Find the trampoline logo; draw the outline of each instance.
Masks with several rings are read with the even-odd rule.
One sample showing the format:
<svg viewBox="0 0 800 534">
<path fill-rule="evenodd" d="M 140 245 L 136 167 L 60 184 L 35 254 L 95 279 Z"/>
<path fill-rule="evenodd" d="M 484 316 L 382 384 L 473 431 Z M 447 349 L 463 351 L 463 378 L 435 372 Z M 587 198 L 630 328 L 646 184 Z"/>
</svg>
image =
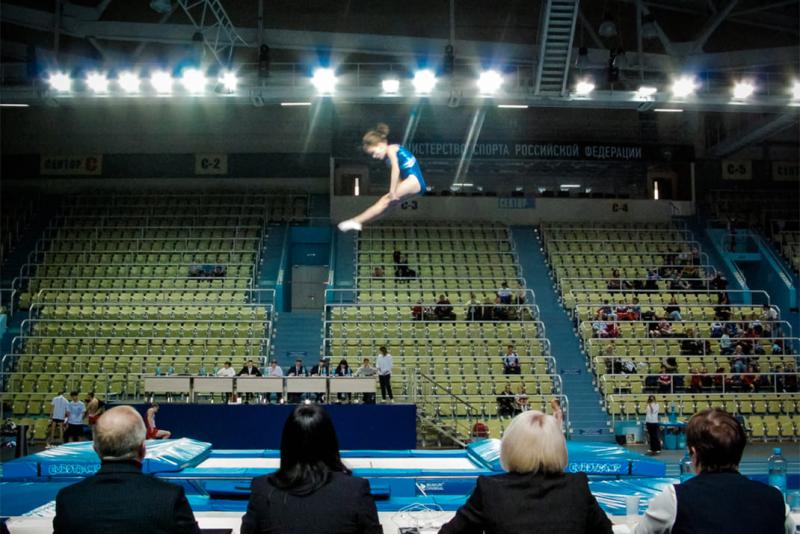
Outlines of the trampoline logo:
<svg viewBox="0 0 800 534">
<path fill-rule="evenodd" d="M 569 463 L 565 471 L 574 473 L 577 472 L 583 472 L 589 474 L 627 474 L 627 469 L 623 464 L 617 463 L 577 462 L 577 463 Z"/>
<path fill-rule="evenodd" d="M 81 464 L 59 463 L 47 464 L 46 475 L 55 476 L 65 475 L 86 476 L 93 475 L 99 470 L 100 466 L 99 464 Z"/>
</svg>

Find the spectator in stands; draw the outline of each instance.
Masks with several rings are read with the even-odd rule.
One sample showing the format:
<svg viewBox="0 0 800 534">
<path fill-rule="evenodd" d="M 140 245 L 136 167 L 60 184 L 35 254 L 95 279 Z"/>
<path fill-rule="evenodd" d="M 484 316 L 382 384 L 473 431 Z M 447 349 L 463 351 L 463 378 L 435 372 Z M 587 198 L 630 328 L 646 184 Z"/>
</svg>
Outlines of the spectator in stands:
<svg viewBox="0 0 800 534">
<path fill-rule="evenodd" d="M 660 373 L 658 377 L 658 387 L 659 393 L 671 393 L 672 378 L 670 374 L 668 374 L 667 369 L 665 365 L 661 365 L 660 369 Z"/>
<path fill-rule="evenodd" d="M 732 342 L 730 336 L 726 330 L 720 338 L 719 344 L 720 348 L 720 355 L 729 355 L 733 353 Z"/>
<path fill-rule="evenodd" d="M 517 413 L 523 412 L 529 410 L 529 400 L 525 384 L 520 384 L 518 392 L 515 397 L 515 407 Z"/>
<path fill-rule="evenodd" d="M 242 519 L 241 534 L 337 532 L 344 534 L 375 534 L 382 533 L 375 504 L 367 480 L 353 476 L 341 460 L 336 432 L 330 417 L 322 407 L 314 405 L 301 405 L 296 408 L 286 421 L 282 432 L 280 467 L 274 474 L 253 478 L 247 511 Z"/>
<path fill-rule="evenodd" d="M 171 432 L 167 430 L 159 429 L 156 423 L 156 415 L 160 408 L 158 403 L 152 402 L 146 413 L 145 423 L 146 427 L 146 439 L 169 439 L 171 436 Z"/>
<path fill-rule="evenodd" d="M 64 434 L 65 442 L 76 441 L 82 441 L 84 434 L 84 429 L 83 420 L 86 410 L 84 403 L 79 400 L 79 395 L 77 391 L 73 391 L 69 394 L 71 399 L 67 407 L 67 427 Z"/>
<path fill-rule="evenodd" d="M 377 370 L 375 367 L 371 366 L 369 358 L 364 358 L 362 365 L 356 370 L 355 376 L 359 377 L 374 378 L 377 374 Z M 366 404 L 375 404 L 376 396 L 374 392 L 364 393 L 363 398 L 363 402 Z"/>
<path fill-rule="evenodd" d="M 478 321 L 482 320 L 482 308 L 474 293 L 470 293 L 470 297 L 466 307 L 465 318 L 468 321 Z"/>
<path fill-rule="evenodd" d="M 397 270 L 402 258 L 402 254 L 400 250 L 396 249 L 395 249 L 392 254 L 393 258 L 393 262 L 395 266 L 395 270 Z"/>
<path fill-rule="evenodd" d="M 689 290 L 690 286 L 689 282 L 683 279 L 680 272 L 676 271 L 672 275 L 668 287 L 670 290 L 681 291 Z"/>
<path fill-rule="evenodd" d="M 528 411 L 515 417 L 506 429 L 502 439 L 500 454 L 501 464 L 506 473 L 494 476 L 480 476 L 471 496 L 450 521 L 441 528 L 440 534 L 496 533 L 585 534 L 612 534 L 612 524 L 589 489 L 587 476 L 583 473 L 564 473 L 567 462 L 567 450 L 560 422 L 554 417 L 538 411 Z"/>
<path fill-rule="evenodd" d="M 701 393 L 703 389 L 702 376 L 696 367 L 691 369 L 690 388 L 690 393 Z"/>
<path fill-rule="evenodd" d="M 456 316 L 453 310 L 453 307 L 449 299 L 443 294 L 441 294 L 434 310 L 434 314 L 437 320 L 455 320 Z"/>
<path fill-rule="evenodd" d="M 632 300 L 632 304 L 629 307 L 629 313 L 633 314 L 633 320 L 639 320 L 641 317 L 641 309 L 638 297 L 634 297 Z"/>
<path fill-rule="evenodd" d="M 596 311 L 595 317 L 599 320 L 603 321 L 616 320 L 616 317 L 610 305 L 608 300 L 604 300 L 602 306 Z"/>
<path fill-rule="evenodd" d="M 496 296 L 492 313 L 492 319 L 496 321 L 504 321 L 509 319 L 508 310 L 507 306 L 502 303 L 501 297 Z"/>
<path fill-rule="evenodd" d="M 496 294 L 499 298 L 501 303 L 507 305 L 511 304 L 513 294 L 506 281 L 503 281 L 500 288 Z"/>
<path fill-rule="evenodd" d="M 491 321 L 495 320 L 494 312 L 495 308 L 493 299 L 487 297 L 484 301 L 481 311 L 482 321 Z"/>
<path fill-rule="evenodd" d="M 288 370 L 287 375 L 289 377 L 308 376 L 308 373 L 305 367 L 303 366 L 302 359 L 297 358 L 293 366 Z M 289 403 L 299 403 L 303 395 L 299 393 L 290 393 L 287 395 Z"/>
<path fill-rule="evenodd" d="M 610 277 L 607 282 L 607 289 L 611 291 L 618 290 L 622 290 L 622 282 L 620 273 L 618 269 L 614 268 Z"/>
<path fill-rule="evenodd" d="M 780 340 L 776 340 L 772 342 L 771 351 L 772 355 L 781 355 L 783 354 L 783 350 L 782 341 Z"/>
<path fill-rule="evenodd" d="M 722 323 L 718 321 L 713 321 L 710 326 L 710 332 L 709 334 L 711 338 L 721 338 L 723 334 L 723 327 Z"/>
<path fill-rule="evenodd" d="M 503 358 L 503 374 L 509 375 L 514 374 L 521 374 L 521 368 L 518 355 L 514 350 L 514 346 L 510 344 L 507 347 L 507 351 Z"/>
<path fill-rule="evenodd" d="M 142 473 L 141 469 L 145 454 L 145 426 L 140 415 L 130 406 L 118 406 L 107 411 L 96 423 L 93 446 L 102 463 L 99 472 L 75 484 L 62 488 L 56 497 L 53 531 L 57 534 L 75 533 L 90 534 L 137 534 L 147 532 L 155 532 L 181 534 L 198 534 L 199 530 L 182 487 Z"/>
<path fill-rule="evenodd" d="M 666 369 L 667 373 L 673 373 L 677 372 L 677 359 L 673 356 L 665 356 L 662 360 L 662 364 Z"/>
<path fill-rule="evenodd" d="M 191 264 L 189 268 L 189 272 L 188 276 L 191 278 L 200 278 L 204 275 L 200 266 L 196 264 Z"/>
<path fill-rule="evenodd" d="M 270 364 L 266 371 L 266 375 L 270 377 L 277 377 L 279 378 L 284 376 L 283 370 L 278 364 L 277 360 L 273 359 Z M 276 402 L 281 403 L 283 402 L 282 393 L 276 393 Z M 268 394 L 266 398 L 267 402 L 270 403 L 272 402 L 272 394 Z"/>
<path fill-rule="evenodd" d="M 418 299 L 416 303 L 412 308 L 412 321 L 424 321 L 424 311 L 422 299 Z"/>
<path fill-rule="evenodd" d="M 728 282 L 721 272 L 717 271 L 714 277 L 709 281 L 709 287 L 713 290 L 721 292 L 725 292 L 728 286 Z"/>
<path fill-rule="evenodd" d="M 730 358 L 731 366 L 732 371 L 736 373 L 741 373 L 746 370 L 747 362 L 747 358 L 744 352 L 742 344 L 737 344 Z"/>
<path fill-rule="evenodd" d="M 647 400 L 645 421 L 648 434 L 649 452 L 651 455 L 660 454 L 661 450 L 661 444 L 659 426 L 660 407 L 654 395 L 650 395 Z"/>
<path fill-rule="evenodd" d="M 723 391 L 723 384 L 730 382 L 730 379 L 726 379 L 724 375 L 726 371 L 725 368 L 720 366 L 716 370 L 714 374 L 713 382 L 714 384 L 714 388 L 718 391 Z"/>
<path fill-rule="evenodd" d="M 384 278 L 385 276 L 385 270 L 383 266 L 376 266 L 373 271 L 372 276 L 372 277 L 377 278 Z"/>
<path fill-rule="evenodd" d="M 796 374 L 795 367 L 793 363 L 787 363 L 785 372 L 786 372 L 784 383 L 785 383 L 785 391 L 790 393 L 794 393 L 798 392 L 798 375 Z"/>
<path fill-rule="evenodd" d="M 515 397 L 510 383 L 506 382 L 504 389 L 500 393 L 497 398 L 498 411 L 498 415 L 502 417 L 509 417 L 514 415 L 515 409 Z"/>
<path fill-rule="evenodd" d="M 730 301 L 727 293 L 720 293 L 717 306 L 715 308 L 715 318 L 716 318 L 722 321 L 729 321 L 731 317 L 731 312 Z"/>
<path fill-rule="evenodd" d="M 212 276 L 216 278 L 221 278 L 226 276 L 227 272 L 225 266 L 217 264 L 214 268 L 212 272 Z"/>
<path fill-rule="evenodd" d="M 670 299 L 670 301 L 666 307 L 665 305 L 665 311 L 667 318 L 671 321 L 682 321 L 681 311 L 680 307 L 677 302 L 676 298 L 673 294 Z"/>
<path fill-rule="evenodd" d="M 393 396 L 391 384 L 391 377 L 393 364 L 393 360 L 391 354 L 389 354 L 385 346 L 381 346 L 379 349 L 379 353 L 376 359 L 376 365 L 383 403 L 386 402 L 388 396 L 389 402 L 393 402 Z"/>
<path fill-rule="evenodd" d="M 46 444 L 46 449 L 51 447 L 57 431 L 59 435 L 58 440 L 63 442 L 64 436 L 65 425 L 67 418 L 67 410 L 69 401 L 64 395 L 65 391 L 61 390 L 51 401 L 50 425 L 49 435 Z"/>
<path fill-rule="evenodd" d="M 706 366 L 702 366 L 700 371 L 702 383 L 703 390 L 710 390 L 713 386 L 713 378 L 708 374 L 708 370 Z"/>
<path fill-rule="evenodd" d="M 751 533 L 778 534 L 794 532 L 794 522 L 780 492 L 774 488 L 760 482 L 752 481 L 740 474 L 738 468 L 747 440 L 744 428 L 733 416 L 720 409 L 706 409 L 691 418 L 686 428 L 687 446 L 696 476 L 676 485 L 670 485 L 652 500 L 640 523 L 635 527 L 634 534 L 653 534 L 687 532 L 721 532 L 733 534 L 747 534 Z"/>
<path fill-rule="evenodd" d="M 406 255 L 403 255 L 400 260 L 398 267 L 400 275 L 399 278 L 403 278 L 407 279 L 416 278 L 417 275 L 416 270 L 409 268 L 408 259 Z"/>
<path fill-rule="evenodd" d="M 643 289 L 646 291 L 658 291 L 658 285 L 657 283 L 660 278 L 657 270 L 653 269 L 648 269 L 645 284 Z"/>
</svg>

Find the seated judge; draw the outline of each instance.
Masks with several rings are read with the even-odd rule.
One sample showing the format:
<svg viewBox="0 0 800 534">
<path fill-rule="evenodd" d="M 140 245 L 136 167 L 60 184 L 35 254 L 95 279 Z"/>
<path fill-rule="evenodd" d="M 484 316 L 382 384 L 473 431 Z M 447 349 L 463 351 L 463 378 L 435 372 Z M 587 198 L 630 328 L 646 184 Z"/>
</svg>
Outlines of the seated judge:
<svg viewBox="0 0 800 534">
<path fill-rule="evenodd" d="M 247 511 L 242 520 L 241 534 L 263 534 L 270 533 L 293 534 L 322 533 L 353 534 L 378 534 L 383 532 L 368 481 L 351 475 L 350 470 L 342 463 L 335 429 L 327 412 L 319 405 L 301 405 L 294 410 L 285 423 L 281 440 L 280 466 L 277 472 L 253 479 Z"/>
<path fill-rule="evenodd" d="M 97 473 L 79 482 L 61 489 L 56 497 L 56 512 L 53 522 L 54 534 L 131 534 L 152 533 L 197 534 L 199 530 L 182 487 L 142 473 L 142 462 L 145 457 L 145 424 L 140 414 L 129 406 L 118 406 L 105 411 L 94 425 L 94 449 L 102 463 Z"/>
<path fill-rule="evenodd" d="M 548 534 L 612 534 L 612 524 L 589 490 L 586 473 L 564 473 L 567 462 L 567 449 L 560 422 L 554 417 L 538 411 L 526 411 L 514 418 L 504 433 L 501 444 L 500 461 L 507 473 L 493 476 L 480 476 L 472 494 L 453 519 L 441 528 L 439 534 L 516 534 L 527 533 Z"/>
<path fill-rule="evenodd" d="M 690 419 L 686 430 L 687 446 L 696 475 L 685 482 L 667 486 L 664 491 L 651 500 L 643 519 L 635 528 L 634 534 L 703 533 L 749 534 L 790 534 L 795 532 L 795 525 L 780 491 L 764 483 L 753 481 L 739 473 L 738 469 L 747 439 L 744 429 L 735 417 L 721 409 L 706 409 L 696 414 Z"/>
</svg>

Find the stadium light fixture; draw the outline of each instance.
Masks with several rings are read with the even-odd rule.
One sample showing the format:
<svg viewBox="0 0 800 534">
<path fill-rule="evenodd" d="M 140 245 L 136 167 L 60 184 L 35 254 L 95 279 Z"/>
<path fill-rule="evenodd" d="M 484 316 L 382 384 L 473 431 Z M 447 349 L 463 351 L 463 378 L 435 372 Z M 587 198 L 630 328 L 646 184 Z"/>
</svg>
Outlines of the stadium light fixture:
<svg viewBox="0 0 800 534">
<path fill-rule="evenodd" d="M 528 109 L 529 107 L 528 105 L 524 104 L 498 104 L 497 108 L 506 109 Z"/>
<path fill-rule="evenodd" d="M 205 75 L 200 69 L 190 68 L 183 71 L 181 78 L 181 83 L 188 92 L 192 94 L 202 94 L 205 90 L 207 81 Z"/>
<path fill-rule="evenodd" d="M 30 107 L 29 104 L 21 103 L 0 103 L 0 107 L 8 107 L 21 108 L 25 108 Z"/>
<path fill-rule="evenodd" d="M 279 104 L 283 107 L 306 107 L 311 106 L 311 102 L 282 102 Z"/>
<path fill-rule="evenodd" d="M 63 72 L 54 72 L 49 75 L 48 82 L 52 89 L 58 92 L 66 92 L 71 91 L 72 81 L 68 74 Z"/>
<path fill-rule="evenodd" d="M 795 80 L 793 84 L 792 93 L 792 98 L 795 100 L 800 100 L 800 81 Z"/>
<path fill-rule="evenodd" d="M 576 84 L 575 89 L 575 94 L 579 96 L 588 96 L 595 88 L 595 84 L 588 80 L 581 80 Z"/>
<path fill-rule="evenodd" d="M 751 82 L 747 81 L 740 81 L 735 84 L 733 90 L 733 98 L 738 100 L 742 100 L 747 98 L 751 96 L 755 90 L 754 86 Z"/>
<path fill-rule="evenodd" d="M 391 94 L 396 94 L 399 92 L 400 82 L 398 79 L 386 79 L 382 81 L 382 89 L 384 93 Z"/>
<path fill-rule="evenodd" d="M 231 71 L 226 71 L 221 74 L 219 78 L 219 82 L 222 86 L 224 91 L 227 93 L 232 93 L 236 91 L 238 84 L 238 78 L 235 72 Z"/>
<path fill-rule="evenodd" d="M 151 74 L 150 80 L 150 84 L 157 93 L 162 94 L 167 94 L 171 93 L 173 86 L 173 80 L 171 75 L 165 71 L 156 71 Z"/>
<path fill-rule="evenodd" d="M 581 187 L 581 185 L 579 184 L 564 184 L 560 185 L 561 190 L 562 189 L 577 189 Z"/>
<path fill-rule="evenodd" d="M 480 94 L 485 95 L 491 95 L 497 92 L 503 84 L 503 78 L 501 74 L 495 70 L 488 70 L 481 73 L 477 82 Z"/>
<path fill-rule="evenodd" d="M 92 92 L 99 94 L 108 92 L 109 81 L 106 74 L 99 72 L 91 72 L 87 74 L 86 84 Z"/>
<path fill-rule="evenodd" d="M 424 69 L 423 70 L 417 71 L 413 79 L 413 84 L 416 92 L 420 94 L 429 94 L 435 86 L 437 81 L 435 74 L 431 69 Z"/>
<path fill-rule="evenodd" d="M 117 82 L 121 89 L 126 93 L 130 94 L 139 92 L 141 81 L 138 75 L 131 71 L 125 71 L 118 74 Z"/>
<path fill-rule="evenodd" d="M 693 77 L 687 76 L 682 76 L 674 81 L 672 85 L 672 92 L 675 97 L 684 98 L 688 96 L 694 92 L 696 88 L 696 83 Z"/>
<path fill-rule="evenodd" d="M 683 109 L 679 108 L 656 108 L 652 111 L 656 112 L 669 113 L 680 113 L 684 111 Z"/>
<path fill-rule="evenodd" d="M 334 70 L 330 68 L 318 68 L 314 71 L 311 82 L 320 94 L 331 94 L 334 92 L 336 83 L 336 78 Z"/>
<path fill-rule="evenodd" d="M 637 97 L 643 99 L 650 98 L 654 96 L 657 92 L 657 88 L 650 86 L 640 86 L 637 91 Z"/>
</svg>

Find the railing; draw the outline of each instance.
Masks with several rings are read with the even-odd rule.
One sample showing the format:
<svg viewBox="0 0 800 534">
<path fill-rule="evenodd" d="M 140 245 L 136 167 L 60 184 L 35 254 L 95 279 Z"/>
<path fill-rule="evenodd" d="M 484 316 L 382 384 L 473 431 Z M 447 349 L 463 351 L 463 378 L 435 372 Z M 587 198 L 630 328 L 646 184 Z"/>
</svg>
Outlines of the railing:
<svg viewBox="0 0 800 534">
<path fill-rule="evenodd" d="M 256 249 L 250 250 L 136 250 L 114 251 L 85 250 L 79 251 L 31 251 L 28 256 L 26 263 L 36 265 L 40 263 L 36 260 L 39 256 L 43 256 L 46 262 L 47 255 L 63 254 L 64 255 L 83 256 L 89 264 L 89 258 L 93 255 L 100 255 L 107 254 L 113 256 L 117 255 L 122 256 L 142 254 L 152 254 L 170 256 L 177 256 L 186 257 L 186 263 L 199 263 L 203 261 L 207 263 L 240 263 L 239 261 L 233 262 L 230 260 L 235 256 L 240 256 L 243 254 L 251 254 L 256 255 Z M 197 260 L 198 255 L 210 256 L 213 255 L 215 259 L 213 261 Z M 72 263 L 66 265 L 83 265 L 80 263 Z M 224 258 L 227 256 L 228 259 L 221 260 L 218 258 Z M 49 265 L 61 265 L 58 263 L 53 263 Z M 159 265 L 149 264 L 153 266 Z"/>
<path fill-rule="evenodd" d="M 549 357 L 551 353 L 551 344 L 548 338 L 533 337 L 535 338 L 521 338 L 525 341 L 519 341 L 514 345 L 519 345 L 527 343 L 534 343 L 539 344 L 543 347 L 542 352 L 542 356 L 527 356 L 523 355 L 520 359 Z M 511 340 L 507 338 L 473 338 L 471 337 L 461 338 L 453 337 L 446 340 L 458 343 L 462 342 L 466 344 L 477 342 L 495 342 L 500 346 L 506 346 Z M 380 336 L 379 338 L 380 342 L 371 345 L 372 352 L 382 345 L 393 345 L 408 346 L 410 341 L 406 338 Z M 328 347 L 332 346 L 333 342 L 342 341 L 347 338 L 338 338 L 325 337 L 323 340 L 324 347 Z M 424 339 L 423 343 L 428 343 L 435 340 Z M 419 342 L 413 341 L 411 342 L 419 345 Z M 433 356 L 430 358 L 437 358 Z"/>
<path fill-rule="evenodd" d="M 681 333 L 685 333 L 687 328 L 694 325 L 711 327 L 714 323 L 719 323 L 720 325 L 739 322 L 736 320 L 723 321 L 711 320 L 672 320 L 667 317 L 663 318 L 655 318 L 651 320 L 627 320 L 605 319 L 581 320 L 577 328 L 582 339 L 599 339 L 593 335 L 594 331 L 593 326 L 597 323 L 619 325 L 645 326 L 645 331 L 650 330 L 646 327 L 653 324 L 657 327 L 660 320 L 665 320 L 669 323 L 671 327 L 678 326 L 682 327 L 682 332 L 673 332 L 672 335 L 647 337 L 647 339 L 670 339 L 677 336 Z M 764 329 L 765 331 L 774 332 L 781 332 L 788 337 L 793 337 L 792 325 L 786 320 L 764 321 L 758 319 L 759 324 L 763 326 L 768 325 L 784 327 L 780 329 Z M 629 338 L 621 336 L 613 339 L 629 339 Z M 753 319 L 745 319 L 744 322 L 751 322 Z M 738 328 L 741 330 L 746 330 L 746 328 Z M 746 338 L 749 339 L 761 339 L 759 338 Z"/>
<path fill-rule="evenodd" d="M 574 296 L 575 293 L 591 293 L 614 294 L 619 294 L 635 296 L 640 295 L 715 295 L 723 293 L 730 295 L 746 293 L 763 296 L 764 299 L 762 303 L 771 304 L 769 293 L 763 290 L 734 290 L 730 289 L 722 290 L 673 290 L 663 291 L 647 290 L 625 289 L 610 289 L 600 290 L 578 289 L 571 289 L 570 294 Z M 729 307 L 736 304 L 728 304 Z"/>
<path fill-rule="evenodd" d="M 590 311 L 594 314 L 599 306 L 604 307 L 608 306 L 614 309 L 618 307 L 628 307 L 635 304 L 630 301 L 614 301 L 607 304 L 603 302 L 582 302 L 574 305 L 571 311 L 574 317 L 585 311 Z M 697 303 L 688 303 L 684 302 L 678 304 L 682 309 L 687 308 L 730 308 L 732 312 L 738 310 L 752 310 L 759 309 L 763 306 L 755 304 L 713 304 L 707 303 L 703 304 Z M 656 303 L 644 304 L 638 303 L 639 307 L 664 307 L 668 303 Z M 780 313 L 780 308 L 774 305 L 769 306 Z M 743 316 L 741 320 L 745 319 Z M 732 318 L 729 320 L 736 320 Z"/>
<path fill-rule="evenodd" d="M 711 291 L 711 287 L 712 279 L 704 277 L 691 278 L 685 277 L 662 277 L 652 280 L 645 278 L 627 278 L 623 276 L 617 277 L 602 277 L 598 278 L 588 277 L 562 277 L 558 279 L 557 286 L 560 288 L 566 286 L 569 281 L 573 281 L 599 283 L 606 283 L 606 287 L 601 289 L 610 291 L 617 290 L 634 290 L 633 286 L 629 288 L 619 288 L 609 289 L 607 284 L 613 281 L 621 285 L 624 281 L 628 283 L 641 282 L 642 287 L 649 281 L 655 281 L 657 286 L 660 284 L 668 285 L 674 282 L 686 282 L 692 285 L 698 284 L 702 287 L 691 287 L 682 289 L 696 291 L 700 290 Z M 649 291 L 679 291 L 680 289 L 671 289 L 668 287 L 658 287 L 658 290 L 646 290 Z M 571 289 L 594 289 L 589 287 L 571 287 Z"/>
<path fill-rule="evenodd" d="M 703 373 L 692 372 L 688 375 L 680 373 L 648 374 L 600 375 L 600 388 L 606 395 L 630 392 L 633 384 L 642 385 L 644 393 L 674 394 L 682 392 L 697 393 L 788 393 L 796 393 L 800 374 L 796 372 L 769 373 L 755 372 L 734 373 L 730 372 L 721 373 L 717 372 Z M 786 391 L 787 377 L 793 386 L 789 386 L 795 391 Z M 659 378 L 667 377 L 668 381 L 660 382 Z M 607 376 L 613 376 L 613 379 L 603 379 Z M 693 380 L 700 382 L 692 385 Z"/>
<path fill-rule="evenodd" d="M 241 227 L 248 227 L 257 221 L 263 224 L 267 221 L 264 214 L 230 214 L 230 207 L 219 213 L 208 212 L 208 210 L 194 209 L 195 215 L 172 213 L 163 213 L 159 215 L 127 215 L 111 214 L 107 215 L 85 214 L 61 214 L 54 216 L 48 229 L 55 230 L 60 227 L 75 228 L 83 227 L 83 220 L 90 226 L 106 230 L 130 228 L 134 226 L 147 229 L 156 227 L 164 229 L 178 229 L 208 225 L 209 219 L 216 218 L 229 220 L 233 223 L 224 228 Z M 65 226 L 68 222 L 73 220 L 79 223 L 69 226 Z M 168 225 L 163 223 L 171 220 L 177 222 L 173 225 Z M 117 221 L 121 221 L 129 224 L 111 224 Z M 155 225 L 150 224 L 155 221 Z"/>
<path fill-rule="evenodd" d="M 712 265 L 674 264 L 667 265 L 663 264 L 656 265 L 654 264 L 610 264 L 604 261 L 601 265 L 567 264 L 553 265 L 553 271 L 557 278 L 559 276 L 557 271 L 565 269 L 572 269 L 576 270 L 587 268 L 598 268 L 610 273 L 612 270 L 635 269 L 638 271 L 646 270 L 651 270 L 658 271 L 663 269 L 674 270 L 672 271 L 689 268 L 695 268 L 700 272 L 704 272 L 714 276 L 718 270 Z M 612 276 L 609 273 L 608 277 Z"/>
<path fill-rule="evenodd" d="M 711 357 L 717 362 L 723 359 L 729 364 L 730 355 L 718 355 L 708 356 L 700 355 L 668 354 L 666 355 L 650 355 L 646 356 L 638 355 L 629 356 L 621 355 L 599 355 L 591 357 L 591 368 L 597 377 L 608 375 L 625 375 L 638 373 L 646 367 L 648 371 L 654 366 L 661 366 L 665 360 L 674 359 L 680 373 L 685 375 L 694 372 L 691 366 L 688 371 L 680 371 L 683 365 L 691 365 L 695 368 L 702 368 L 711 363 L 706 361 Z M 770 354 L 754 357 L 759 358 L 759 367 L 766 367 L 773 371 L 775 365 L 795 365 L 798 359 L 796 355 L 790 354 Z M 623 370 L 623 365 L 628 363 L 632 364 L 636 369 L 633 373 Z"/>
<path fill-rule="evenodd" d="M 98 281 L 111 280 L 125 284 L 128 281 L 134 282 L 165 281 L 173 281 L 206 283 L 217 282 L 237 282 L 244 281 L 244 285 L 235 287 L 230 289 L 253 289 L 253 277 L 224 276 L 220 277 L 215 277 L 211 275 L 205 276 L 191 276 L 187 274 L 182 276 L 116 276 L 112 277 L 98 276 L 42 276 L 34 275 L 29 277 L 25 276 L 15 277 L 12 281 L 11 288 L 18 289 L 23 289 L 23 283 L 26 279 L 30 282 L 41 282 L 54 280 L 71 281 L 87 280 Z M 130 289 L 135 290 L 140 288 L 134 287 L 115 287 L 118 289 Z M 47 288 L 50 289 L 67 289 L 65 288 Z M 73 287 L 73 289 L 82 289 L 77 287 Z M 171 287 L 162 289 L 174 289 Z"/>
<path fill-rule="evenodd" d="M 16 290 L 9 288 L 0 288 L 0 306 L 6 307 L 8 318 L 12 318 L 14 314 L 15 308 L 15 304 Z"/>
<path fill-rule="evenodd" d="M 359 298 L 359 294 L 375 295 L 383 295 L 387 292 L 400 293 L 418 293 L 422 291 L 430 292 L 432 296 L 437 299 L 439 295 L 460 294 L 473 294 L 480 295 L 492 290 L 481 288 L 467 288 L 449 289 L 443 288 L 433 289 L 407 289 L 401 288 L 385 289 L 351 289 L 334 289 L 326 290 L 325 294 L 327 305 L 337 304 L 354 306 Z M 524 289 L 525 299 L 525 304 L 502 304 L 506 307 L 535 307 L 535 295 L 531 289 Z M 365 301 L 365 305 L 376 305 L 374 300 Z M 458 305 L 467 306 L 466 302 L 451 304 L 454 308 Z M 427 304 L 423 302 L 423 306 L 433 307 L 436 303 Z M 475 306 L 482 306 L 488 304 L 478 302 Z M 496 296 L 496 292 L 501 288 L 495 288 L 492 295 Z M 508 288 L 512 295 L 518 291 Z M 491 305 L 496 304 L 492 301 Z"/>
<path fill-rule="evenodd" d="M 22 278 L 32 278 L 37 275 L 33 271 L 43 268 L 71 268 L 95 268 L 99 267 L 104 268 L 119 268 L 120 266 L 107 263 L 58 263 L 54 264 L 48 263 L 26 263 L 21 267 L 19 277 Z M 129 271 L 136 268 L 163 269 L 178 267 L 188 272 L 188 268 L 190 265 L 185 262 L 177 263 L 138 263 L 126 261 L 123 267 Z M 228 268 L 235 267 L 239 268 L 245 266 L 251 268 L 253 267 L 251 263 L 234 263 L 228 262 L 224 264 Z M 57 275 L 50 278 L 69 278 L 74 277 L 71 275 Z M 202 264 L 199 261 L 194 263 Z M 108 254 L 117 254 L 115 253 L 105 253 Z"/>
<path fill-rule="evenodd" d="M 171 293 L 191 294 L 202 296 L 210 293 L 229 294 L 243 294 L 245 301 L 231 302 L 214 302 L 213 305 L 223 305 L 262 304 L 273 304 L 275 297 L 275 289 L 248 289 L 226 288 L 202 288 L 192 289 L 188 288 L 177 290 L 151 289 L 130 289 L 96 288 L 67 289 L 42 289 L 37 292 L 32 303 L 52 304 L 54 302 L 47 302 L 44 297 L 52 293 L 82 294 L 87 293 L 104 293 L 108 294 L 119 293 L 151 294 L 160 295 Z M 160 304 L 167 304 L 164 300 L 153 299 L 149 301 L 135 301 L 141 304 L 152 302 Z M 62 305 L 75 304 L 87 304 L 79 301 L 59 301 L 56 303 Z M 121 302 L 119 301 L 105 301 L 109 302 Z"/>
<path fill-rule="evenodd" d="M 102 330 L 103 325 L 118 325 L 126 331 L 128 326 L 138 327 L 140 331 L 148 325 L 156 326 L 160 324 L 169 325 L 178 325 L 178 321 L 174 319 L 130 319 L 126 320 L 116 319 L 37 319 L 24 319 L 20 326 L 20 336 L 25 337 L 34 337 L 40 335 L 33 332 L 34 328 L 38 329 L 42 325 L 48 325 L 52 324 L 61 325 L 67 324 L 90 325 L 97 325 L 96 331 Z M 264 333 L 267 337 L 271 329 L 272 321 L 238 319 L 238 320 L 194 319 L 190 320 L 180 320 L 178 331 L 184 330 L 184 326 L 193 325 L 196 331 L 198 327 L 206 325 L 210 328 L 232 325 L 238 326 L 235 330 L 240 330 L 246 326 L 251 333 L 254 325 L 263 327 Z M 168 327 L 164 332 L 171 333 L 177 329 Z M 128 336 L 127 332 L 117 336 L 123 338 Z"/>
<path fill-rule="evenodd" d="M 499 322 L 504 323 L 508 322 L 513 323 L 524 323 L 525 326 L 532 326 L 536 328 L 536 333 L 537 337 L 546 337 L 546 326 L 542 321 L 521 319 L 504 321 L 468 321 L 456 322 L 449 320 L 423 319 L 424 320 L 400 320 L 394 319 L 388 320 L 384 320 L 372 318 L 367 319 L 361 318 L 356 319 L 340 318 L 333 318 L 331 319 L 325 319 L 323 325 L 324 331 L 327 331 L 329 326 L 334 327 L 338 325 L 351 325 L 355 324 L 359 327 L 366 325 L 385 325 L 390 324 L 395 327 L 401 327 L 404 325 L 446 325 L 455 324 L 454 328 L 456 331 L 461 330 L 467 333 L 467 325 L 472 324 L 479 324 L 484 322 L 492 324 Z"/>
<path fill-rule="evenodd" d="M 800 354 L 800 338 L 794 337 L 772 337 L 768 338 L 734 337 L 730 338 L 732 353 L 723 355 L 717 352 L 706 352 L 705 347 L 706 342 L 710 343 L 719 343 L 722 338 L 706 337 L 662 337 L 654 338 L 590 338 L 585 341 L 586 350 L 589 351 L 590 345 L 601 344 L 608 344 L 618 341 L 639 341 L 638 346 L 643 347 L 650 345 L 655 350 L 656 346 L 660 345 L 664 346 L 670 343 L 679 343 L 686 341 L 699 342 L 698 352 L 690 354 L 696 356 L 727 356 L 733 358 L 759 358 L 758 354 L 737 354 L 733 352 L 738 342 L 748 343 L 759 342 L 765 342 L 762 346 L 766 350 L 766 342 L 771 347 L 773 343 L 779 340 L 784 354 Z M 593 353 L 588 355 L 595 356 Z"/>
</svg>

